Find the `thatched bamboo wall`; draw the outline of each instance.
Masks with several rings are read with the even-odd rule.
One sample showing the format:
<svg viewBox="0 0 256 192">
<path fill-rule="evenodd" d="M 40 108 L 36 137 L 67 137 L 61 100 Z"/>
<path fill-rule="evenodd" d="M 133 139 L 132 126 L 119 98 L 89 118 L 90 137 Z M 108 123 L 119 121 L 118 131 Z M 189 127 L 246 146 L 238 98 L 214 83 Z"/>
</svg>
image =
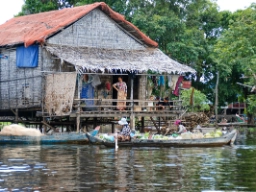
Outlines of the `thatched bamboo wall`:
<svg viewBox="0 0 256 192">
<path fill-rule="evenodd" d="M 36 68 L 20 68 L 16 67 L 16 48 L 12 49 L 2 49 L 1 52 L 9 58 L 7 59 L 1 59 L 0 72 L 0 82 L 1 86 L 0 95 L 0 109 L 21 108 L 36 106 L 41 106 L 41 68 L 42 66 L 41 57 L 39 57 L 39 66 Z M 40 53 L 41 55 L 41 50 Z"/>
<path fill-rule="evenodd" d="M 38 67 L 34 68 L 20 68 L 16 67 L 16 47 L 11 49 L 1 49 L 1 54 L 7 56 L 9 59 L 0 59 L 1 64 L 0 67 L 0 110 L 12 109 L 19 108 L 26 108 L 41 107 L 42 99 L 44 91 L 43 90 L 43 75 L 42 71 L 74 71 L 74 66 L 70 67 L 66 64 L 61 65 L 60 60 L 50 54 L 43 49 L 39 48 L 39 54 Z"/>
<path fill-rule="evenodd" d="M 144 49 L 144 46 L 136 41 L 134 38 L 132 38 L 111 19 L 104 13 L 98 9 L 95 9 L 75 23 L 51 38 L 47 42 L 51 44 L 82 47 L 106 48 L 109 49 L 134 49 L 132 50 Z"/>
</svg>

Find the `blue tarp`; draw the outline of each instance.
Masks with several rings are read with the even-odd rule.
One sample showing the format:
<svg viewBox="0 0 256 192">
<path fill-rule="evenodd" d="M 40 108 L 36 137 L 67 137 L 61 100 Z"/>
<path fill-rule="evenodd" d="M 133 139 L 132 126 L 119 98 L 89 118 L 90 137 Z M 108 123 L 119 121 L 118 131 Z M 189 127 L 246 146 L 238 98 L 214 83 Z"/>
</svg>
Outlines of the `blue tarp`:
<svg viewBox="0 0 256 192">
<path fill-rule="evenodd" d="M 19 67 L 26 67 L 33 68 L 38 66 L 38 60 L 39 46 L 37 45 L 32 45 L 26 48 L 23 46 L 18 47 L 16 51 L 16 66 Z"/>
</svg>

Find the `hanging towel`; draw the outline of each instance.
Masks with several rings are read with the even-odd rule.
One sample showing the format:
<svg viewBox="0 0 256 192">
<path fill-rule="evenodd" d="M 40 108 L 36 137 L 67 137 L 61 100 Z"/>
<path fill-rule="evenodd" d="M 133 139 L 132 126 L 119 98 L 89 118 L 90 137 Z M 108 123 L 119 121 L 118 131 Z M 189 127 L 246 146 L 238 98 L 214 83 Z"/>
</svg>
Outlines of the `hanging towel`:
<svg viewBox="0 0 256 192">
<path fill-rule="evenodd" d="M 175 90 L 177 81 L 178 81 L 179 76 L 177 75 L 173 75 L 172 78 L 172 85 L 171 89 L 174 90 Z"/>
<path fill-rule="evenodd" d="M 171 88 L 172 88 L 173 85 L 172 76 L 170 75 L 167 76 L 168 82 L 168 87 Z"/>
<path fill-rule="evenodd" d="M 179 76 L 178 81 L 177 81 L 175 89 L 173 93 L 174 95 L 179 96 L 179 87 L 181 83 L 183 80 L 183 76 Z"/>
<path fill-rule="evenodd" d="M 92 80 L 92 85 L 94 88 L 101 84 L 101 83 L 100 79 L 98 75 L 93 75 Z"/>
</svg>

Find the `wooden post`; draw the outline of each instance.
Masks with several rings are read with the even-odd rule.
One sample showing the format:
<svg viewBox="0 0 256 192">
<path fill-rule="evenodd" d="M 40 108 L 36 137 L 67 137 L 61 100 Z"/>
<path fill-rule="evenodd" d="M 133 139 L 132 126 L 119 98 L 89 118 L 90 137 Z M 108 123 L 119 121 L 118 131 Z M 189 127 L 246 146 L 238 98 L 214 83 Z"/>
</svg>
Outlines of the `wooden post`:
<svg viewBox="0 0 256 192">
<path fill-rule="evenodd" d="M 78 102 L 78 106 L 76 116 L 76 122 L 77 132 L 79 132 L 80 126 L 80 114 L 81 116 L 80 112 L 81 108 L 80 110 L 80 101 L 81 103 L 80 98 L 80 87 L 81 89 L 80 82 L 80 78 L 78 74 L 77 75 L 78 83 L 77 87 L 78 91 L 77 89 L 78 96 L 77 96 L 79 101 Z"/>
<path fill-rule="evenodd" d="M 93 130 L 97 125 L 97 117 L 94 117 L 93 122 L 93 127 L 94 125 Z"/>
<path fill-rule="evenodd" d="M 141 117 L 141 127 L 140 132 L 143 133 L 144 133 L 144 126 L 145 128 L 144 123 L 144 117 Z"/>
<path fill-rule="evenodd" d="M 11 111 L 15 116 L 14 122 L 17 123 L 18 123 L 19 120 L 20 122 L 24 123 L 22 119 L 18 116 L 18 110 L 16 107 L 15 111 L 12 109 L 10 109 Z"/>
<path fill-rule="evenodd" d="M 134 109 L 134 104 L 133 97 L 134 81 L 135 73 L 131 73 L 133 74 L 130 74 L 131 80 L 131 93 L 130 97 L 131 103 L 131 114 L 130 119 L 131 129 L 134 130 L 135 130 L 135 124 Z"/>
<path fill-rule="evenodd" d="M 112 133 L 114 133 L 114 123 L 111 123 L 111 127 L 112 131 L 111 129 Z"/>
<path fill-rule="evenodd" d="M 218 93 L 219 79 L 219 72 L 217 72 L 217 77 L 215 91 L 215 118 L 216 120 L 215 122 L 217 125 L 218 121 Z"/>
<path fill-rule="evenodd" d="M 18 114 L 18 108 L 16 108 L 15 111 L 16 112 L 15 117 L 15 123 L 18 123 L 18 117 L 19 119 Z"/>
<path fill-rule="evenodd" d="M 54 130 L 56 128 L 50 125 L 44 121 L 42 121 L 42 124 L 46 125 L 45 126 L 50 128 L 49 130 L 45 129 L 45 133 L 46 133 L 51 129 Z"/>
<path fill-rule="evenodd" d="M 156 123 L 153 118 L 154 117 L 150 117 L 151 120 L 156 128 L 158 133 L 160 133 L 160 127 L 158 127 Z"/>
</svg>

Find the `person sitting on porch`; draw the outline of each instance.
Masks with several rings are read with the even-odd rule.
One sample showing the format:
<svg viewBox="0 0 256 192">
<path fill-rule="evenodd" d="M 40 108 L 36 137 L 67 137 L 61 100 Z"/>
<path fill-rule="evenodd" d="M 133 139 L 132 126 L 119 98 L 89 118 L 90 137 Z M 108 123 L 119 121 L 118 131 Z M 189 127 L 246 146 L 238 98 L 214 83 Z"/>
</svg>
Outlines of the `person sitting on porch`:
<svg viewBox="0 0 256 192">
<path fill-rule="evenodd" d="M 164 101 L 160 102 L 158 102 L 158 109 L 161 110 L 167 110 L 172 108 L 173 107 L 173 103 L 171 102 L 169 102 L 169 98 L 167 96 L 166 98 L 165 96 Z"/>
<path fill-rule="evenodd" d="M 162 109 L 161 105 L 162 101 L 161 97 L 157 96 L 155 100 L 157 101 L 156 106 L 156 110 L 161 110 Z"/>
<path fill-rule="evenodd" d="M 124 110 L 126 107 L 126 100 L 125 102 L 127 95 L 127 86 L 125 82 L 123 81 L 122 77 L 118 77 L 118 82 L 113 84 L 113 88 L 117 91 L 117 98 L 118 100 L 122 100 L 123 101 L 118 101 L 117 104 L 117 109 L 120 110 Z"/>
<path fill-rule="evenodd" d="M 126 118 L 120 118 L 122 119 L 118 121 L 118 124 L 122 126 L 121 132 L 119 132 L 119 134 L 117 136 L 118 141 L 129 141 L 131 137 L 130 138 L 131 130 L 129 126 L 127 120 L 126 122 Z"/>
<path fill-rule="evenodd" d="M 154 102 L 153 102 L 155 98 L 154 97 L 152 94 L 149 99 L 148 106 L 150 111 L 153 111 L 154 107 Z"/>
</svg>

